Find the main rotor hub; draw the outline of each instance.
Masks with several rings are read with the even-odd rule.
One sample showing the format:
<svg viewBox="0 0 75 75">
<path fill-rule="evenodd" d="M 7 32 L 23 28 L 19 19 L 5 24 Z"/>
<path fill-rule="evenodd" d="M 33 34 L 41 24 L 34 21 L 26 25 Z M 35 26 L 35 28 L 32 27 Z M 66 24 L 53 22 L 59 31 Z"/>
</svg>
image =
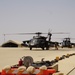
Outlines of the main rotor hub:
<svg viewBox="0 0 75 75">
<path fill-rule="evenodd" d="M 43 33 L 40 32 L 36 32 L 35 34 L 39 36 Z"/>
</svg>

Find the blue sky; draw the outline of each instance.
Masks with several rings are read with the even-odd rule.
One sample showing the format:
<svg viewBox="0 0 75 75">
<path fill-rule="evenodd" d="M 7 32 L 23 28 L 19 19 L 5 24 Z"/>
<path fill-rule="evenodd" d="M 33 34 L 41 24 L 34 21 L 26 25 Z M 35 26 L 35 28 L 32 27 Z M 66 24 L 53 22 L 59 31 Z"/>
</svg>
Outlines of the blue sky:
<svg viewBox="0 0 75 75">
<path fill-rule="evenodd" d="M 11 33 L 20 33 L 35 32 L 48 32 L 49 28 L 50 30 L 51 28 L 52 32 L 68 32 L 71 34 L 69 35 L 65 34 L 61 35 L 57 35 L 55 34 L 51 37 L 56 38 L 60 38 L 58 37 L 62 38 L 70 36 L 71 38 L 75 38 L 75 0 L 0 0 L 0 43 L 3 43 L 4 42 L 4 38 L 2 34 Z M 5 41 L 12 39 L 13 40 L 18 40 L 22 41 L 28 38 L 32 38 L 32 36 L 26 35 L 21 36 L 17 35 L 18 36 L 11 35 L 13 36 L 6 36 Z"/>
</svg>

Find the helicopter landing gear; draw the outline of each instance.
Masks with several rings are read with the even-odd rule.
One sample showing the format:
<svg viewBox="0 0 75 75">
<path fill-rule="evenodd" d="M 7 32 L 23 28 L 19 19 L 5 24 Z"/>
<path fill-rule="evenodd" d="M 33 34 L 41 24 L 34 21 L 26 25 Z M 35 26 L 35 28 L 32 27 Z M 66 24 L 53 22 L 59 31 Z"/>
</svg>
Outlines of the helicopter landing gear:
<svg viewBox="0 0 75 75">
<path fill-rule="evenodd" d="M 30 50 L 32 50 L 32 47 L 30 47 Z"/>
<path fill-rule="evenodd" d="M 42 47 L 42 50 L 44 50 L 44 47 Z"/>
<path fill-rule="evenodd" d="M 60 47 L 63 48 L 63 47 L 64 46 Z"/>
</svg>

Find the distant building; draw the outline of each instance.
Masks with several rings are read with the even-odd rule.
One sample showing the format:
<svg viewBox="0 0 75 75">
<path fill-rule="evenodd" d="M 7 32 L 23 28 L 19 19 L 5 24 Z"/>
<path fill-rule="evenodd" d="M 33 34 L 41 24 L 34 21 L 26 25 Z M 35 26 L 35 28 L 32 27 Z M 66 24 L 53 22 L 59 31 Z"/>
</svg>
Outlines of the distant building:
<svg viewBox="0 0 75 75">
<path fill-rule="evenodd" d="M 1 45 L 1 47 L 22 47 L 22 42 L 15 41 L 11 40 L 10 40 L 6 42 Z"/>
</svg>

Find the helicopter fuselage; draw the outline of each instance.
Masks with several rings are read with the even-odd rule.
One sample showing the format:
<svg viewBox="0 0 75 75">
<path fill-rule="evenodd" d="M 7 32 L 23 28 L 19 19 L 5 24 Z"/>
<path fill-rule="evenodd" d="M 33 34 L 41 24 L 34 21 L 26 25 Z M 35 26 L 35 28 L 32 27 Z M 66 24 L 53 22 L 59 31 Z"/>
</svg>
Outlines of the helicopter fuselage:
<svg viewBox="0 0 75 75">
<path fill-rule="evenodd" d="M 33 47 L 34 48 L 42 48 L 44 51 L 44 48 L 48 49 L 49 48 L 48 45 L 48 40 L 47 42 L 46 37 L 42 36 L 34 36 L 30 41 L 29 39 L 28 45 L 30 48 L 31 51 Z"/>
</svg>

